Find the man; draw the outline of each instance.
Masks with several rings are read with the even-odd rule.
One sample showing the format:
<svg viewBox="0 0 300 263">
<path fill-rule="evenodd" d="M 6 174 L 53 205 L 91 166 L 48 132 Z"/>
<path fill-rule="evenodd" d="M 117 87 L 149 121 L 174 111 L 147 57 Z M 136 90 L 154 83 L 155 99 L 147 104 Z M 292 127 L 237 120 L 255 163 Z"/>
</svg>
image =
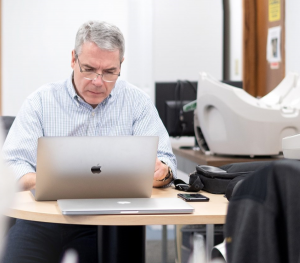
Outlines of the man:
<svg viewBox="0 0 300 263">
<path fill-rule="evenodd" d="M 82 25 L 77 32 L 75 43 L 75 48 L 72 52 L 71 66 L 73 70 L 72 76 L 64 81 L 45 85 L 28 97 L 17 116 L 4 145 L 4 152 L 8 163 L 14 171 L 22 189 L 27 190 L 35 188 L 36 176 L 35 172 L 36 164 L 37 141 L 39 137 L 46 136 L 108 136 L 131 135 L 159 135 L 159 143 L 153 183 L 153 187 L 162 187 L 171 183 L 176 171 L 176 160 L 171 149 L 168 135 L 153 104 L 148 96 L 132 85 L 118 78 L 121 71 L 121 65 L 124 60 L 124 37 L 118 28 L 105 22 L 90 21 Z M 59 262 L 62 252 L 71 247 L 78 251 L 80 262 L 97 262 L 96 228 L 92 226 L 74 226 L 33 222 L 19 220 L 11 229 L 8 238 L 8 244 L 4 262 L 21 262 Z"/>
</svg>

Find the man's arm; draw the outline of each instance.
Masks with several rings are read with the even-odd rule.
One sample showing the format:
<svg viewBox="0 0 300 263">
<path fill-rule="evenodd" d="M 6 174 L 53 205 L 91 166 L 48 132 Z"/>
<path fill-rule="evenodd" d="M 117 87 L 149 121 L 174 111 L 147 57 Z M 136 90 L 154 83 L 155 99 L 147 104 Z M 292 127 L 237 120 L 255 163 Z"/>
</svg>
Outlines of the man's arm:
<svg viewBox="0 0 300 263">
<path fill-rule="evenodd" d="M 18 184 L 19 182 L 19 188 L 21 191 L 32 190 L 30 189 L 35 189 L 36 181 L 36 173 L 27 173 L 19 179 Z"/>
<path fill-rule="evenodd" d="M 43 136 L 43 131 L 41 123 L 41 117 L 40 112 L 42 112 L 38 97 L 33 100 L 28 98 L 23 104 L 10 129 L 2 149 L 4 158 L 5 161 L 12 170 L 14 174 L 15 178 L 22 190 L 28 190 L 35 187 L 36 158 L 37 152 L 37 146 L 38 138 Z"/>
<path fill-rule="evenodd" d="M 155 107 L 149 98 L 145 101 L 138 100 L 143 103 L 143 107 L 135 107 L 141 110 L 138 115 L 135 121 L 133 128 L 133 135 L 146 136 L 159 136 L 159 141 L 157 155 L 154 178 L 153 183 L 153 187 L 161 187 L 169 185 L 176 177 L 176 171 L 177 163 L 176 158 L 172 151 L 169 136 L 161 120 Z M 156 181 L 165 178 L 168 173 L 168 166 L 171 168 L 173 175 L 165 181 Z"/>
</svg>

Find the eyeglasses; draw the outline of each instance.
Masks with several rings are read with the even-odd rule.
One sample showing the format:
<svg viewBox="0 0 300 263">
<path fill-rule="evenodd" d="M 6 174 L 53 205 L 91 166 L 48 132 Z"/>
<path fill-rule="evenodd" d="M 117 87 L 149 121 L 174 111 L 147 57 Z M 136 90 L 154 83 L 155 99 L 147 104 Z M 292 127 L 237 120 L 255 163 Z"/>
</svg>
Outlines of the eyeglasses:
<svg viewBox="0 0 300 263">
<path fill-rule="evenodd" d="M 79 55 L 75 55 L 77 56 L 78 63 L 80 70 L 80 71 L 83 75 L 85 79 L 90 80 L 95 80 L 99 77 L 97 76 L 101 76 L 102 80 L 105 82 L 115 82 L 118 78 L 120 76 L 120 72 L 119 74 L 108 73 L 104 73 L 100 74 L 92 71 L 86 71 L 82 70 L 78 56 Z"/>
</svg>

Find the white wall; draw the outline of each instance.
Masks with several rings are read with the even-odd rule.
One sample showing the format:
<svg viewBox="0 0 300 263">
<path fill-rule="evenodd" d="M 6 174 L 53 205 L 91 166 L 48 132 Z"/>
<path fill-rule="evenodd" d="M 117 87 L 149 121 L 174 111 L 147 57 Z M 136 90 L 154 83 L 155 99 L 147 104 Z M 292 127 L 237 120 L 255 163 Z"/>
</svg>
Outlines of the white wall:
<svg viewBox="0 0 300 263">
<path fill-rule="evenodd" d="M 223 40 L 222 31 L 222 0 L 149 0 L 145 1 L 131 0 L 87 0 L 83 2 L 79 0 L 50 1 L 30 0 L 2 0 L 2 109 L 3 115 L 15 115 L 26 97 L 44 83 L 66 78 L 71 73 L 70 60 L 76 32 L 79 26 L 88 19 L 96 19 L 109 21 L 117 25 L 124 34 L 126 41 L 125 61 L 122 66 L 122 77 L 143 89 L 154 99 L 154 81 L 175 81 L 179 79 L 197 80 L 199 71 L 206 71 L 218 78 L 222 79 L 222 44 Z M 298 13 L 300 9 L 300 1 L 292 0 L 286 0 L 286 72 L 293 71 L 300 73 L 300 34 L 298 28 L 300 21 Z M 235 35 L 231 34 L 231 56 L 233 60 L 231 73 L 235 72 L 235 57 L 239 57 L 241 47 L 238 43 L 241 39 L 239 35 L 241 25 L 239 21 L 242 13 L 238 14 L 241 0 L 231 0 L 232 11 L 231 23 L 234 27 Z M 239 76 L 230 75 L 232 80 L 239 80 Z M 238 65 L 241 73 L 242 60 Z"/>
<path fill-rule="evenodd" d="M 128 0 L 128 18 L 127 22 L 128 28 L 128 37 L 126 45 L 126 50 L 125 59 L 128 69 L 127 80 L 131 83 L 142 89 L 151 96 L 152 100 L 154 97 L 153 70 L 153 2 L 148 0 L 146 1 Z"/>
<path fill-rule="evenodd" d="M 121 76 L 147 92 L 154 100 L 154 81 L 175 81 L 179 79 L 198 80 L 198 71 L 206 71 L 218 78 L 222 79 L 222 0 L 144 0 L 113 0 L 109 1 L 101 0 L 66 0 L 62 1 L 58 0 L 45 1 L 35 0 L 2 0 L 2 109 L 3 115 L 16 115 L 22 103 L 29 94 L 45 83 L 64 79 L 71 74 L 70 62 L 76 31 L 81 24 L 89 19 L 105 20 L 115 24 L 123 31 L 126 41 L 125 60 L 122 66 Z"/>
<path fill-rule="evenodd" d="M 300 31 L 299 27 L 300 23 L 300 18 L 299 14 L 300 8 L 300 0 L 286 0 L 286 47 L 285 45 L 286 51 L 286 73 L 291 72 L 291 71 L 300 73 Z"/>
<path fill-rule="evenodd" d="M 198 80 L 198 71 L 205 71 L 211 74 L 218 79 L 222 79 L 223 47 L 223 13 L 222 0 L 163 0 L 154 0 L 154 6 L 153 23 L 154 27 L 153 36 L 153 43 L 154 51 L 153 55 L 154 63 L 154 77 L 155 81 L 175 81 L 179 79 Z"/>
<path fill-rule="evenodd" d="M 119 0 L 107 1 L 85 0 L 86 1 L 74 0 L 63 1 L 57 0 L 46 1 L 34 0 L 2 0 L 2 111 L 3 115 L 16 115 L 22 103 L 29 94 L 45 83 L 67 78 L 72 72 L 70 64 L 71 60 L 71 52 L 74 46 L 75 35 L 79 26 L 84 22 L 90 19 L 106 20 L 117 25 L 127 38 L 127 6 L 126 1 Z M 122 75 L 126 75 L 126 62 L 122 70 Z"/>
<path fill-rule="evenodd" d="M 229 79 L 233 81 L 241 81 L 243 76 L 242 67 L 243 62 L 242 58 L 243 56 L 242 52 L 243 42 L 242 44 L 243 36 L 243 31 L 242 24 L 243 26 L 242 7 L 242 0 L 229 0 L 230 16 L 230 43 L 230 57 L 229 55 L 230 63 L 229 61 L 230 68 L 229 75 Z"/>
<path fill-rule="evenodd" d="M 162 0 L 143 1 L 129 0 L 128 9 L 128 34 L 127 49 L 125 58 L 128 64 L 128 74 L 127 79 L 134 84 L 140 87 L 150 95 L 154 101 L 154 95 L 155 81 L 176 81 L 179 79 L 198 80 L 198 71 L 206 71 L 213 75 L 218 79 L 222 79 L 223 39 L 223 21 L 222 0 L 209 1 L 205 0 Z"/>
</svg>

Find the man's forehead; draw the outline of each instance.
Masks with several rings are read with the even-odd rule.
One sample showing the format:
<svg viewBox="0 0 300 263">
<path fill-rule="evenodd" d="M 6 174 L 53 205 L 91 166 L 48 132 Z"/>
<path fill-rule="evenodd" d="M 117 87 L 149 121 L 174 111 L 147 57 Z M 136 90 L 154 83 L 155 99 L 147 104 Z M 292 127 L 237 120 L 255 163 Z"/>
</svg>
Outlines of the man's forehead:
<svg viewBox="0 0 300 263">
<path fill-rule="evenodd" d="M 93 54 L 95 56 L 104 56 L 113 57 L 117 57 L 119 58 L 120 53 L 119 49 L 113 50 L 109 50 L 98 47 L 94 42 L 86 42 L 82 44 L 80 54 L 83 55 L 89 55 Z"/>
<path fill-rule="evenodd" d="M 97 49 L 92 47 L 90 48 L 86 48 L 82 49 L 82 51 L 79 55 L 80 62 L 83 66 L 87 66 L 91 67 L 96 68 L 96 69 L 100 67 L 105 68 L 116 68 L 120 65 L 119 54 L 119 50 L 114 51 L 110 51 L 97 48 Z"/>
</svg>

